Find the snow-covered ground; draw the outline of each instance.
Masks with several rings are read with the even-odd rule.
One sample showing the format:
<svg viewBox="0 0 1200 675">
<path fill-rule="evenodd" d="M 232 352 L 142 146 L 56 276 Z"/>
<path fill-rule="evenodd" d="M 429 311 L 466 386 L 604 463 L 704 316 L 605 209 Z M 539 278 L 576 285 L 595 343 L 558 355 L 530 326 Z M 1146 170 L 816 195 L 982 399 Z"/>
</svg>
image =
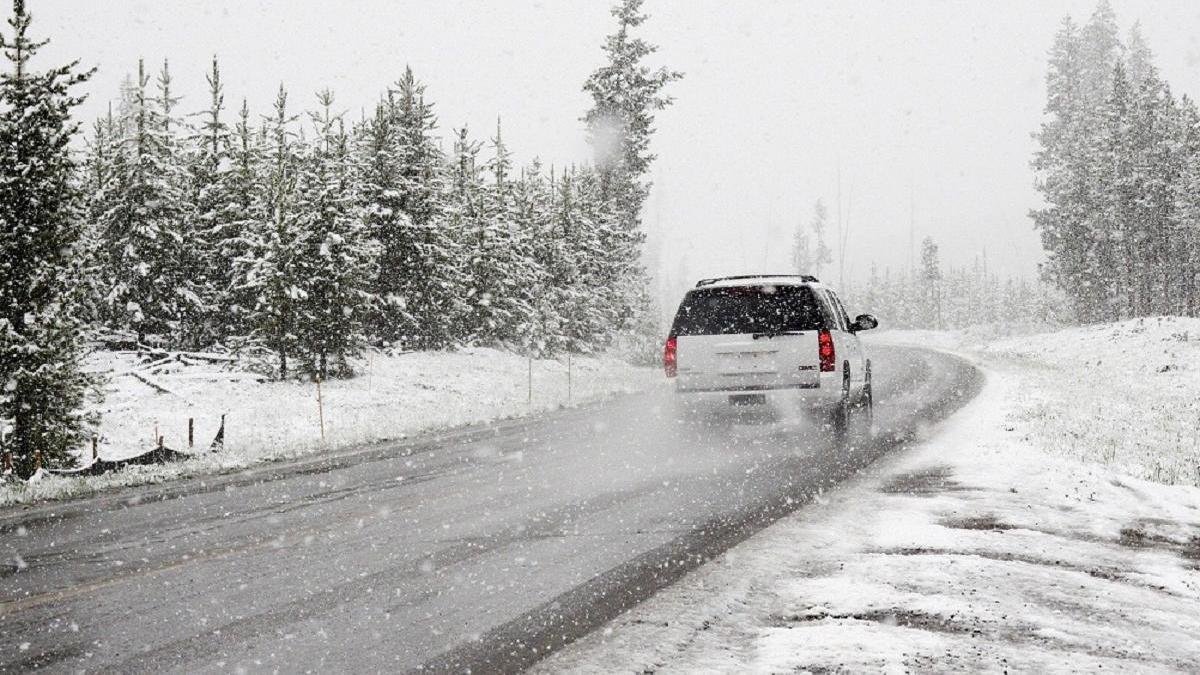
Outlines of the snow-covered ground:
<svg viewBox="0 0 1200 675">
<path fill-rule="evenodd" d="M 1158 317 L 1049 332 L 999 337 L 995 331 L 977 330 L 948 333 L 900 331 L 882 334 L 884 341 L 940 347 L 972 358 L 988 370 L 1020 381 L 1006 422 L 1026 443 L 1050 453 L 1104 464 L 1134 476 L 1165 483 L 1200 486 L 1200 318 Z"/>
<path fill-rule="evenodd" d="M 232 470 L 267 460 L 310 454 L 348 445 L 399 438 L 421 432 L 525 415 L 599 399 L 616 393 L 640 390 L 663 383 L 659 369 L 634 367 L 616 358 L 573 358 L 569 383 L 567 359 L 532 361 L 532 403 L 530 399 L 530 360 L 498 350 L 476 348 L 452 352 L 422 352 L 393 355 L 374 353 L 360 363 L 358 377 L 322 383 L 320 408 L 314 382 L 270 382 L 245 370 L 224 368 L 218 363 L 167 363 L 148 369 L 133 354 L 101 353 L 91 358 L 88 369 L 108 373 L 98 453 L 101 459 L 116 460 L 137 455 L 153 448 L 158 434 L 167 448 L 188 452 L 188 418 L 194 419 L 194 459 L 165 465 L 127 468 L 104 476 L 85 478 L 47 476 L 30 484 L 0 486 L 0 505 L 83 494 L 104 487 L 154 482 L 174 477 Z M 207 452 L 225 414 L 225 448 L 219 452 Z M 325 438 L 321 438 L 322 409 Z"/>
<path fill-rule="evenodd" d="M 1200 661 L 1200 488 L 1195 488 L 1197 401 L 1200 397 L 1200 321 L 1167 318 L 980 341 L 980 335 L 891 334 L 883 339 L 942 346 L 974 359 L 988 376 L 984 393 L 912 450 L 881 461 L 860 477 L 760 533 L 538 667 L 543 672 L 763 672 L 1007 670 L 1022 671 L 1197 671 Z"/>
</svg>

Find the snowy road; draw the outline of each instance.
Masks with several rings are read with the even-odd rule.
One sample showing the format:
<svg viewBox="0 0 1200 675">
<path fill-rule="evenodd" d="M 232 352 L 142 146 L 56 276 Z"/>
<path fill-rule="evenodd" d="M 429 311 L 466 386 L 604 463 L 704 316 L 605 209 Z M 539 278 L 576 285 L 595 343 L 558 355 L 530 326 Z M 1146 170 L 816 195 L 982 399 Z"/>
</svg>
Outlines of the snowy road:
<svg viewBox="0 0 1200 675">
<path fill-rule="evenodd" d="M 120 491 L 91 499 L 0 511 L 0 648 L 1 671 L 101 669 L 122 671 L 401 670 L 413 668 L 515 670 L 600 624 L 786 513 L 915 432 L 923 423 L 943 417 L 977 392 L 980 376 L 963 361 L 927 351 L 874 347 L 880 442 L 847 458 L 813 436 L 802 422 L 770 420 L 683 427 L 663 422 L 666 390 L 526 420 L 257 469 L 232 475 Z"/>
</svg>

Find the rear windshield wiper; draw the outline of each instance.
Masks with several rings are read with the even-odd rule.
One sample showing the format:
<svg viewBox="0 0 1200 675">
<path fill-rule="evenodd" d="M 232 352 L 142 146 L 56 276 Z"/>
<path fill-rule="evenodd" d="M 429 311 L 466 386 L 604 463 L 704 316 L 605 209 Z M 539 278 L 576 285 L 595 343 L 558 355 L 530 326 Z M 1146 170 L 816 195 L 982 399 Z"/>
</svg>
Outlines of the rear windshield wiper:
<svg viewBox="0 0 1200 675">
<path fill-rule="evenodd" d="M 781 330 L 779 331 L 771 331 L 757 332 L 752 334 L 752 338 L 756 340 L 763 338 L 771 339 L 779 336 L 802 335 L 807 331 L 785 330 Z"/>
</svg>

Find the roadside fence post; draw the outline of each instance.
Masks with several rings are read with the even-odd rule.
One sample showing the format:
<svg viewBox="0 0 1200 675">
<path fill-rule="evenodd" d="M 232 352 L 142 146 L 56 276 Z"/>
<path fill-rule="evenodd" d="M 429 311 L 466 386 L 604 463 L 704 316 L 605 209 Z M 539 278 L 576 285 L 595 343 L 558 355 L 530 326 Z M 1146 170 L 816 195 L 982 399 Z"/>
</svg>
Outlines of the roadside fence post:
<svg viewBox="0 0 1200 675">
<path fill-rule="evenodd" d="M 573 384 L 572 361 L 572 355 L 570 351 L 567 352 L 567 363 L 568 405 L 570 405 L 573 397 Z"/>
<path fill-rule="evenodd" d="M 222 413 L 220 421 L 220 425 L 216 435 L 210 445 L 209 452 L 216 452 L 224 448 L 225 426 L 225 422 L 226 414 Z"/>
<path fill-rule="evenodd" d="M 531 407 L 533 400 L 533 360 L 532 356 L 529 356 L 528 361 L 528 382 L 527 387 L 528 395 L 527 402 Z"/>
<path fill-rule="evenodd" d="M 323 414 L 323 401 L 321 387 L 321 378 L 318 374 L 316 378 L 316 384 L 319 420 L 320 437 L 323 444 L 325 440 L 325 432 Z"/>
<path fill-rule="evenodd" d="M 194 418 L 188 417 L 188 447 L 190 451 L 194 446 Z"/>
</svg>

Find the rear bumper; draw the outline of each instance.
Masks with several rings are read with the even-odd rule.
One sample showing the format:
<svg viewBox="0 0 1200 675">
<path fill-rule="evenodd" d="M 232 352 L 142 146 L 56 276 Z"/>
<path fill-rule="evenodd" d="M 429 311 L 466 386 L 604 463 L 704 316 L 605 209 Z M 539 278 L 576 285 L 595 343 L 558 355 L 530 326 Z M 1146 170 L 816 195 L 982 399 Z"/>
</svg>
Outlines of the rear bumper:
<svg viewBox="0 0 1200 675">
<path fill-rule="evenodd" d="M 822 373 L 819 382 L 809 383 L 766 383 L 760 384 L 742 383 L 723 386 L 712 386 L 712 382 L 700 382 L 690 383 L 683 376 L 676 380 L 676 394 L 682 400 L 696 403 L 707 402 L 727 404 L 732 397 L 755 395 L 764 396 L 767 402 L 779 403 L 786 406 L 796 405 L 811 408 L 825 408 L 834 406 L 840 401 L 842 392 L 840 373 Z"/>
<path fill-rule="evenodd" d="M 751 393 L 768 393 L 774 391 L 813 390 L 818 390 L 822 387 L 818 384 L 762 385 L 739 385 L 724 387 L 689 387 L 679 383 L 676 388 L 677 393 L 683 394 L 698 393 L 717 393 L 728 394 Z"/>
</svg>

